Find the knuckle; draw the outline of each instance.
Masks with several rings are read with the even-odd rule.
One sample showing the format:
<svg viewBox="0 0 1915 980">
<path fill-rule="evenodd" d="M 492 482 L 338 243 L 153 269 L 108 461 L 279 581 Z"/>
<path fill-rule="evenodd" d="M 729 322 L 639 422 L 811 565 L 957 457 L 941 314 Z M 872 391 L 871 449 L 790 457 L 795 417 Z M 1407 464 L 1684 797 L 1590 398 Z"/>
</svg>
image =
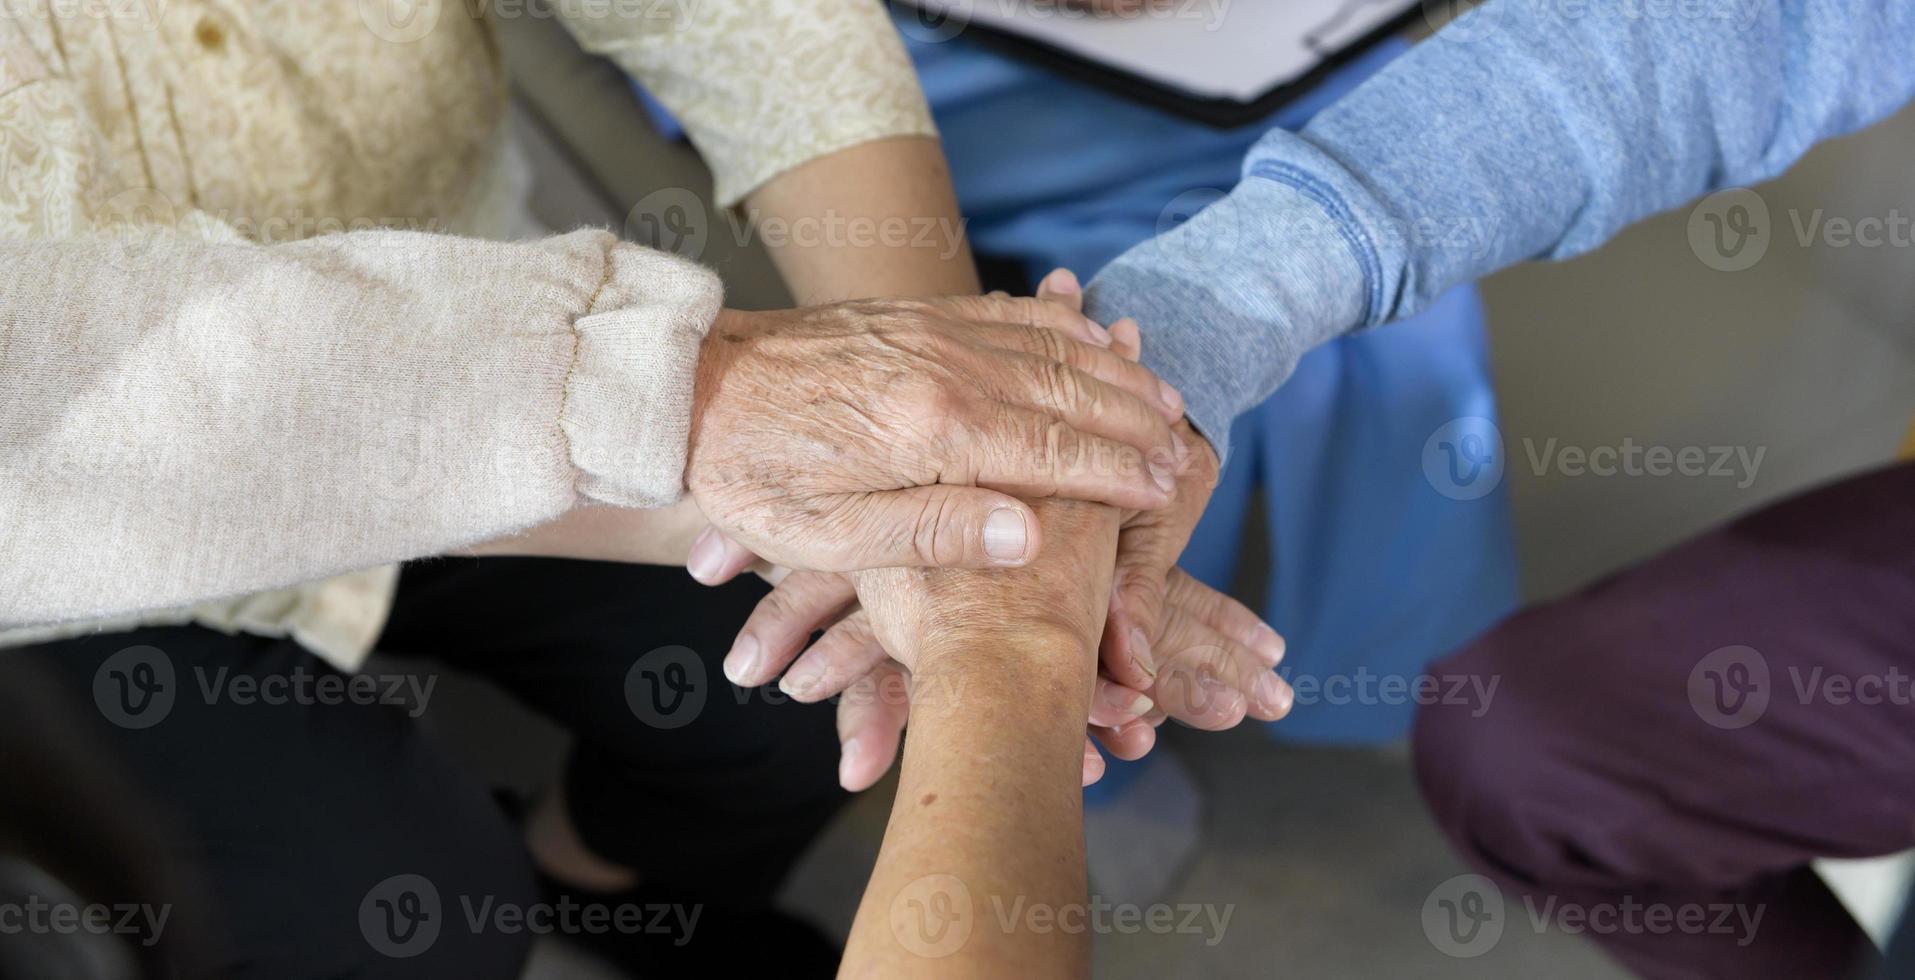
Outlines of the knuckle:
<svg viewBox="0 0 1915 980">
<path fill-rule="evenodd" d="M 997 302 L 993 311 L 997 317 L 1006 322 L 1035 327 L 1042 322 L 1039 315 L 1040 301 L 1026 297 L 1011 297 L 1007 296 Z"/>
<path fill-rule="evenodd" d="M 1087 400 L 1087 391 L 1079 373 L 1067 365 L 1054 360 L 1045 362 L 1040 378 L 1043 394 L 1051 407 L 1059 410 L 1078 405 Z"/>
<path fill-rule="evenodd" d="M 1082 453 L 1082 438 L 1077 431 L 1058 421 L 1046 421 L 1041 423 L 1041 429 L 1031 442 L 1032 460 L 1034 467 L 1054 480 L 1063 478 L 1070 472 L 1074 462 Z"/>
<path fill-rule="evenodd" d="M 901 412 L 901 420 L 907 424 L 922 425 L 950 414 L 961 404 L 961 396 L 947 384 L 927 378 L 919 378 L 908 384 L 899 387 L 895 394 L 897 411 Z"/>
<path fill-rule="evenodd" d="M 932 419 L 939 419 L 966 415 L 968 404 L 964 394 L 948 384 L 929 385 L 923 396 L 920 406 L 925 413 L 923 418 Z"/>
<path fill-rule="evenodd" d="M 922 505 L 916 520 L 912 543 L 912 549 L 923 564 L 934 566 L 942 565 L 961 556 L 962 531 L 955 526 L 954 494 L 935 494 Z"/>
<path fill-rule="evenodd" d="M 1169 598 L 1163 575 L 1155 568 L 1132 566 L 1123 573 L 1122 589 L 1128 601 L 1132 603 L 1146 615 L 1160 617 Z"/>
<path fill-rule="evenodd" d="M 1033 352 L 1055 362 L 1070 363 L 1074 361 L 1075 346 L 1058 332 L 1040 327 L 1035 327 L 1028 330 L 1026 335 L 1031 338 Z"/>
<path fill-rule="evenodd" d="M 758 618 L 766 625 L 782 625 L 797 616 L 798 606 L 790 580 L 775 588 L 763 598 L 757 608 Z"/>
</svg>

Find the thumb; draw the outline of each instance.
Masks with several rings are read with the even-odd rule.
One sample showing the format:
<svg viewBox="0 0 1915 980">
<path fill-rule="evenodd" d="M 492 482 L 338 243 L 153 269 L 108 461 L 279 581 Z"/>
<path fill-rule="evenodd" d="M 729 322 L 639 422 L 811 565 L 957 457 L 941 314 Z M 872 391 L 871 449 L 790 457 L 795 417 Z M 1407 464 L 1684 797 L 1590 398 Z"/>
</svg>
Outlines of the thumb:
<svg viewBox="0 0 1915 980">
<path fill-rule="evenodd" d="M 931 485 L 856 496 L 848 522 L 831 524 L 841 528 L 848 523 L 847 546 L 839 550 L 839 572 L 884 567 L 934 567 L 973 568 L 1022 566 L 1038 553 L 1041 542 L 1040 526 L 1032 509 L 1017 498 L 991 490 L 957 485 Z"/>
<path fill-rule="evenodd" d="M 1158 661 L 1153 647 L 1161 632 L 1167 578 L 1181 549 L 1172 546 L 1172 537 L 1161 525 L 1149 524 L 1127 528 L 1120 532 L 1110 608 L 1100 656 L 1105 672 L 1119 683 L 1146 691 L 1156 678 Z"/>
</svg>

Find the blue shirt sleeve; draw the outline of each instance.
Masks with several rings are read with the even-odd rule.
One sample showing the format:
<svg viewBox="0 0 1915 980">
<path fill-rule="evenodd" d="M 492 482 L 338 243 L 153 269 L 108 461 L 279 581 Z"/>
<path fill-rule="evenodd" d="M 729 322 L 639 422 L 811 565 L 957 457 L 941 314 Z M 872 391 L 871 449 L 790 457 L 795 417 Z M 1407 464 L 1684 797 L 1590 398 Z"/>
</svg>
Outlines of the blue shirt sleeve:
<svg viewBox="0 0 1915 980">
<path fill-rule="evenodd" d="M 1296 133 L 1272 130 L 1248 154 L 1238 188 L 1182 225 L 1127 252 L 1100 273 L 1088 289 L 1088 309 L 1101 319 L 1133 315 L 1145 328 L 1145 362 L 1184 393 L 1192 422 L 1224 452 L 1229 421 L 1267 397 L 1309 348 L 1344 333 L 1412 314 L 1450 287 L 1526 259 L 1568 257 L 1593 249 L 1632 222 L 1718 188 L 1759 182 L 1782 172 L 1817 142 L 1876 122 L 1915 96 L 1915 4 L 1902 0 L 1700 0 L 1691 4 L 1491 0 L 1385 68 Z"/>
</svg>

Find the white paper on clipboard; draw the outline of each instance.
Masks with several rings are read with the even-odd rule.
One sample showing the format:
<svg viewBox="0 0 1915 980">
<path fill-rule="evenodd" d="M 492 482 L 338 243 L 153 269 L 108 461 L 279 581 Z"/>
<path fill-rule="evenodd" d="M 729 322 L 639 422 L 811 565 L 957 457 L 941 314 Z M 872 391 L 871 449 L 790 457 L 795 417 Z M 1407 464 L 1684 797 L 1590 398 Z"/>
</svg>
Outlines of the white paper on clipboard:
<svg viewBox="0 0 1915 980">
<path fill-rule="evenodd" d="M 1420 0 L 1161 0 L 1141 13 L 1123 17 L 1097 16 L 1052 0 L 904 0 L 922 10 L 1040 42 L 1085 59 L 1138 76 L 1198 98 L 1251 102 L 1273 89 L 1305 75 L 1338 52 L 1415 6 Z"/>
</svg>

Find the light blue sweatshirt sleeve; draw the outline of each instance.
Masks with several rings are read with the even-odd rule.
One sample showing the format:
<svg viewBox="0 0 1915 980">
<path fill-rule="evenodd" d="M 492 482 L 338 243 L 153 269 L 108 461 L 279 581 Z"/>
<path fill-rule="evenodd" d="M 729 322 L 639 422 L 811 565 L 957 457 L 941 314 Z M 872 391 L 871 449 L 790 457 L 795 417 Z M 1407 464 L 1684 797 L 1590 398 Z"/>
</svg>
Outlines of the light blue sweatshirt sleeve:
<svg viewBox="0 0 1915 980">
<path fill-rule="evenodd" d="M 1385 68 L 1296 133 L 1272 130 L 1247 154 L 1239 187 L 1188 221 L 1116 258 L 1088 287 L 1088 310 L 1103 321 L 1133 315 L 1145 327 L 1144 361 L 1184 394 L 1192 423 L 1224 453 L 1230 420 L 1265 399 L 1291 372 L 1303 352 L 1336 336 L 1413 314 L 1446 289 L 1526 259 L 1569 257 L 1593 249 L 1630 223 L 1718 188 L 1756 183 L 1782 173 L 1814 143 L 1876 122 L 1915 96 L 1915 3 L 1910 0 L 1693 0 L 1686 2 L 1492 0 Z"/>
</svg>

